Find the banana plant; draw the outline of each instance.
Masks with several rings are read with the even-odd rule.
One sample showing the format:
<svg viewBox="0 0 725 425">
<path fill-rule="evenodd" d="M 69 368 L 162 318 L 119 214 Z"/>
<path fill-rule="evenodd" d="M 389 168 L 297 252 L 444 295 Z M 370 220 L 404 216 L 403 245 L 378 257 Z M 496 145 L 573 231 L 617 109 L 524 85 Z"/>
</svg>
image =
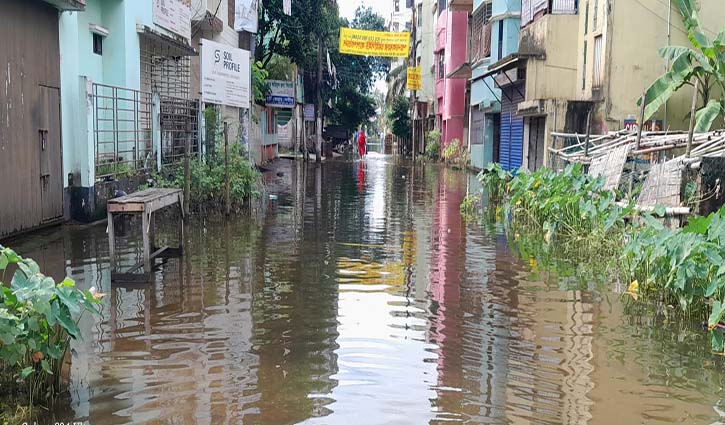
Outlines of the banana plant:
<svg viewBox="0 0 725 425">
<path fill-rule="evenodd" d="M 709 130 L 714 122 L 718 117 L 725 116 L 725 99 L 710 99 L 711 93 L 716 87 L 721 93 L 725 93 L 725 26 L 713 41 L 706 36 L 694 4 L 696 0 L 673 0 L 682 17 L 691 46 L 669 46 L 659 49 L 660 56 L 670 61 L 670 69 L 651 84 L 645 93 L 645 121 L 652 117 L 663 104 L 677 91 L 686 85 L 694 85 L 694 80 L 699 80 L 699 95 L 703 106 L 697 110 L 695 118 L 695 132 L 705 132 Z"/>
</svg>

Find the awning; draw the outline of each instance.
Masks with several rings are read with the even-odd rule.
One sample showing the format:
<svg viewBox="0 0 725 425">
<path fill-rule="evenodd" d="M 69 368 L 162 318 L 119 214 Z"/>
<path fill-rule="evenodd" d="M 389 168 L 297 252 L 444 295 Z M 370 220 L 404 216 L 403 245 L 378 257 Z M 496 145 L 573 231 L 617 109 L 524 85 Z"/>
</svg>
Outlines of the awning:
<svg viewBox="0 0 725 425">
<path fill-rule="evenodd" d="M 470 65 L 468 62 L 464 62 L 458 67 L 447 75 L 446 78 L 453 79 L 470 79 L 472 74 L 472 70 Z"/>
<path fill-rule="evenodd" d="M 163 48 L 163 54 L 170 56 L 198 56 L 198 52 L 188 42 L 188 41 L 180 37 L 171 37 L 144 25 L 137 25 L 137 32 L 148 38 Z"/>
<path fill-rule="evenodd" d="M 524 53 L 518 52 L 506 56 L 497 62 L 489 66 L 488 70 L 478 78 L 483 78 L 513 69 L 518 67 L 529 59 L 545 59 L 545 53 Z"/>
</svg>

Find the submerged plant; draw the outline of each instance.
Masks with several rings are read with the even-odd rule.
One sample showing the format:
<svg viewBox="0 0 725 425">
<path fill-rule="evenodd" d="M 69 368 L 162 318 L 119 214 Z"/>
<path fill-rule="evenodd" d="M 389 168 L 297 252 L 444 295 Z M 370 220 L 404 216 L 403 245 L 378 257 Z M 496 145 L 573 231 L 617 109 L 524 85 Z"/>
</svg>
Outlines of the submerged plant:
<svg viewBox="0 0 725 425">
<path fill-rule="evenodd" d="M 482 186 L 485 188 L 488 194 L 489 203 L 494 204 L 498 204 L 502 202 L 504 196 L 506 185 L 513 177 L 509 171 L 504 170 L 499 163 L 489 163 L 478 175 L 477 177 Z"/>
<path fill-rule="evenodd" d="M 461 143 L 460 139 L 454 139 L 449 143 L 447 144 L 443 150 L 442 154 L 442 158 L 446 163 L 454 166 L 463 168 L 467 166 L 469 162 L 469 154 L 467 149 Z"/>
<path fill-rule="evenodd" d="M 0 272 L 4 278 L 7 271 L 15 268 L 9 287 L 0 280 L 0 375 L 5 382 L 4 388 L 14 391 L 15 384 L 23 384 L 30 406 L 37 400 L 51 398 L 60 391 L 62 366 L 71 339 L 82 338 L 78 323 L 84 312 L 89 311 L 94 314 L 101 314 L 97 308 L 102 295 L 93 291 L 79 290 L 71 279 L 67 278 L 58 283 L 41 273 L 36 262 L 19 256 L 11 249 L 0 246 Z"/>
<path fill-rule="evenodd" d="M 643 225 L 636 230 L 624 249 L 624 262 L 632 282 L 627 293 L 635 300 L 640 298 L 657 301 L 666 307 L 671 306 L 677 307 L 683 314 L 702 320 L 707 318 L 707 327 L 711 334 L 712 347 L 716 352 L 724 353 L 723 334 L 724 325 L 719 324 L 725 315 L 725 206 L 708 217 L 692 217 L 686 226 L 680 229 L 667 229 L 657 220 L 650 216 L 645 216 Z"/>
</svg>

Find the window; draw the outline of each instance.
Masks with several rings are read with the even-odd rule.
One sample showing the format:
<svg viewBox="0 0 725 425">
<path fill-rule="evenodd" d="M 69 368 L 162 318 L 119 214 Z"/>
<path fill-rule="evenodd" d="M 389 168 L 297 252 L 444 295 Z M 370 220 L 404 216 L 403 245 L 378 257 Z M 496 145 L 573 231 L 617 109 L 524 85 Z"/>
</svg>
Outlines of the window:
<svg viewBox="0 0 725 425">
<path fill-rule="evenodd" d="M 582 90 L 586 89 L 585 88 L 586 83 L 587 53 L 587 42 L 585 39 L 584 43 L 583 54 L 583 61 L 582 82 Z"/>
<path fill-rule="evenodd" d="M 444 79 L 445 77 L 445 51 L 441 51 L 438 55 L 438 79 Z"/>
<path fill-rule="evenodd" d="M 489 57 L 491 52 L 491 27 L 489 23 L 492 13 L 492 4 L 489 2 L 481 6 L 476 12 L 472 18 L 472 30 L 470 56 L 470 62 L 473 63 L 483 58 Z"/>
<path fill-rule="evenodd" d="M 393 23 L 393 32 L 398 32 L 400 31 L 400 27 L 398 22 L 394 22 L 396 23 Z"/>
<path fill-rule="evenodd" d="M 596 31 L 598 26 L 598 0 L 594 0 L 593 18 L 592 16 L 593 23 L 592 25 L 593 27 L 593 31 Z"/>
<path fill-rule="evenodd" d="M 423 5 L 421 2 L 418 6 L 417 11 L 417 23 L 418 27 L 422 27 L 423 25 Z"/>
<path fill-rule="evenodd" d="M 99 34 L 95 33 L 93 33 L 93 52 L 98 55 L 102 55 L 103 51 L 103 36 Z"/>
<path fill-rule="evenodd" d="M 438 0 L 438 12 L 439 14 L 446 9 L 447 3 L 448 0 Z"/>
<path fill-rule="evenodd" d="M 412 28 L 412 23 L 410 22 L 406 22 L 405 26 L 406 30 L 406 32 L 411 32 Z"/>
<path fill-rule="evenodd" d="M 604 60 L 603 53 L 603 39 L 601 35 L 594 37 L 593 65 L 593 87 L 598 88 L 602 86 L 603 78 L 603 64 Z"/>
<path fill-rule="evenodd" d="M 584 27 L 584 34 L 586 35 L 588 32 L 589 11 L 589 2 L 587 2 L 585 8 Z"/>
<path fill-rule="evenodd" d="M 395 12 L 399 12 L 400 10 L 400 2 L 399 0 L 395 0 L 394 3 L 394 10 Z"/>
</svg>

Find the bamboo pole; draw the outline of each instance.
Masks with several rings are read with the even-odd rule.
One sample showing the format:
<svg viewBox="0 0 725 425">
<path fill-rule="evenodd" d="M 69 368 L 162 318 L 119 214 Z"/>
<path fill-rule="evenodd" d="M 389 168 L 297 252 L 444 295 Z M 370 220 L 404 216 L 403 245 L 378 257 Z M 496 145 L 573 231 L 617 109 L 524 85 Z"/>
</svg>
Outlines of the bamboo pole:
<svg viewBox="0 0 725 425">
<path fill-rule="evenodd" d="M 642 131 L 644 125 L 645 103 L 646 97 L 646 93 L 643 93 L 641 97 L 641 106 L 638 125 L 636 143 L 635 150 L 639 150 L 641 141 Z"/>
<path fill-rule="evenodd" d="M 223 134 L 224 138 L 224 144 L 225 166 L 225 206 L 226 216 L 230 215 L 231 210 L 230 189 L 230 181 L 229 158 L 228 129 L 228 123 L 224 122 Z"/>
<path fill-rule="evenodd" d="M 692 144 L 694 131 L 695 119 L 695 114 L 698 97 L 699 83 L 700 83 L 699 79 L 696 79 L 695 83 L 693 96 L 692 101 L 690 121 L 689 125 L 688 138 L 687 146 L 685 156 L 690 157 L 691 152 L 692 148 Z"/>
<path fill-rule="evenodd" d="M 190 124 L 187 124 L 187 128 L 185 144 L 184 157 L 184 202 L 183 206 L 184 212 L 184 218 L 189 217 L 190 193 L 190 166 L 191 144 L 192 133 L 190 130 Z"/>
<path fill-rule="evenodd" d="M 591 134 L 591 123 L 593 108 L 593 104 L 589 109 L 587 117 L 587 122 L 586 135 L 584 145 L 584 157 L 588 157 L 589 155 L 590 138 Z"/>
</svg>

